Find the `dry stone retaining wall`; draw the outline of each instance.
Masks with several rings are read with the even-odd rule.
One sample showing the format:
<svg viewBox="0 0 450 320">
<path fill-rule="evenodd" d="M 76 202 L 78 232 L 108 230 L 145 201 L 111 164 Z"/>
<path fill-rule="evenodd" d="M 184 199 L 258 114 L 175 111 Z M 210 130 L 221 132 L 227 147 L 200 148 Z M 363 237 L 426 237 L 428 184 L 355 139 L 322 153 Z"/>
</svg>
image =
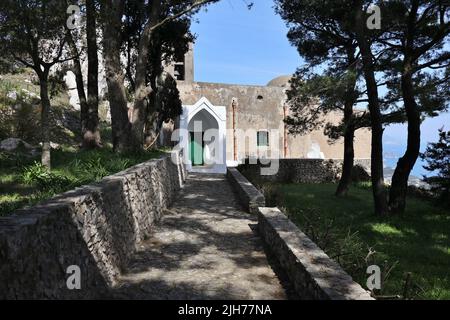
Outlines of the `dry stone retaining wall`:
<svg viewBox="0 0 450 320">
<path fill-rule="evenodd" d="M 71 299 L 82 299 L 102 297 L 108 288 L 112 286 L 140 242 L 151 234 L 153 225 L 160 219 L 163 211 L 174 199 L 185 180 L 186 174 L 179 155 L 174 153 L 170 156 L 166 156 L 140 164 L 125 171 L 108 177 L 96 184 L 85 186 L 63 194 L 35 207 L 18 211 L 11 216 L 0 218 L 0 299 L 37 299 L 48 298 Z M 68 290 L 66 284 L 67 276 L 66 270 L 72 264 L 81 268 L 81 290 Z"/>
<path fill-rule="evenodd" d="M 259 163 L 255 164 L 244 164 L 239 167 L 240 171 L 244 172 L 246 176 L 256 176 L 262 180 L 271 182 L 290 183 L 317 183 L 334 182 L 339 179 L 342 169 L 342 164 L 343 160 L 339 159 L 280 159 L 272 161 L 279 161 L 279 171 L 274 175 L 260 175 L 260 169 L 264 166 Z M 367 173 L 368 178 L 370 171 L 370 159 L 355 159 L 355 164 L 364 169 Z"/>
<path fill-rule="evenodd" d="M 243 205 L 250 208 L 250 212 L 258 214 L 258 229 L 260 235 L 287 275 L 297 294 L 301 299 L 324 300 L 373 300 L 369 293 L 358 284 L 342 269 L 340 265 L 330 258 L 292 222 L 277 208 L 262 207 L 265 202 L 264 197 L 242 174 L 234 168 L 228 168 L 228 179 L 237 192 Z M 261 203 L 261 207 L 255 208 L 254 203 Z M 260 201 L 252 201 L 252 199 L 260 199 Z"/>
<path fill-rule="evenodd" d="M 313 242 L 303 233 L 277 208 L 259 208 L 258 213 L 258 222 L 259 232 L 274 254 L 287 274 L 297 293 L 303 299 L 326 300 L 373 300 L 369 293 L 358 284 L 342 269 L 338 263 L 331 259 Z"/>
<path fill-rule="evenodd" d="M 235 168 L 227 168 L 227 176 L 228 180 L 231 184 L 242 204 L 248 212 L 257 214 L 258 210 L 258 207 L 265 206 L 265 198 L 263 194 L 251 183 Z"/>
</svg>

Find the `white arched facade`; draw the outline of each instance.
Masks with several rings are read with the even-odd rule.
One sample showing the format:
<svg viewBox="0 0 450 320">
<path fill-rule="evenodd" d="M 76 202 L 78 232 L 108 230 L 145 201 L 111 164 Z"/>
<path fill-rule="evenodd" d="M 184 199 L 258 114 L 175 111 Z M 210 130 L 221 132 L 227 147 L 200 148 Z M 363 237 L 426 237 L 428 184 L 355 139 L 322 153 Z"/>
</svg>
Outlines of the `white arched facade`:
<svg viewBox="0 0 450 320">
<path fill-rule="evenodd" d="M 184 161 L 189 172 L 212 173 L 226 173 L 227 168 L 226 161 L 226 108 L 222 106 L 213 106 L 204 96 L 194 105 L 187 105 L 183 106 L 183 112 L 180 118 L 180 132 L 179 130 L 180 145 L 183 150 Z M 200 152 L 203 156 L 198 156 Z"/>
</svg>

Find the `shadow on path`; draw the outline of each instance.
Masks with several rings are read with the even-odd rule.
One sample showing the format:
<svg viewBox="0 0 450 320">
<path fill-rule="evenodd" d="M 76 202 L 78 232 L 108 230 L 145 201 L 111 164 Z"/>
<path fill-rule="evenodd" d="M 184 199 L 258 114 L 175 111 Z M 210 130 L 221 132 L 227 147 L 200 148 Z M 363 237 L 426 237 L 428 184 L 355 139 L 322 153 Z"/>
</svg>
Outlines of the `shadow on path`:
<svg viewBox="0 0 450 320">
<path fill-rule="evenodd" d="M 278 266 L 275 259 L 269 255 L 256 231 L 256 217 L 244 212 L 225 177 L 221 175 L 194 174 L 190 176 L 178 199 L 165 214 L 160 224 L 156 227 L 153 237 L 141 244 L 132 261 L 120 279 L 119 284 L 113 291 L 112 298 L 121 299 L 271 299 L 296 298 L 283 273 Z"/>
</svg>

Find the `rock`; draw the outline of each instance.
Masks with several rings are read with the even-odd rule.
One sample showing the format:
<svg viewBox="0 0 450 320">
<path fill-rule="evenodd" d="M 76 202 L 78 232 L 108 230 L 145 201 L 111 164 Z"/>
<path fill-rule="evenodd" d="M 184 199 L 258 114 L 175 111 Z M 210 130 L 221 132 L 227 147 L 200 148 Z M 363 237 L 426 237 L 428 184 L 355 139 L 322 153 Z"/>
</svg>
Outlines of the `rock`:
<svg viewBox="0 0 450 320">
<path fill-rule="evenodd" d="M 36 94 L 36 93 L 28 91 L 29 90 L 23 89 L 22 88 L 22 92 L 28 97 L 31 98 L 40 99 L 39 95 Z"/>
<path fill-rule="evenodd" d="M 54 142 L 50 142 L 50 145 L 51 149 L 57 150 L 61 148 L 60 144 Z M 40 142 L 39 145 L 42 146 L 42 142 Z"/>
<path fill-rule="evenodd" d="M 34 149 L 34 147 L 26 142 L 18 138 L 8 138 L 6 139 L 1 141 L 0 144 L 0 150 L 3 151 L 14 151 L 21 147 L 23 147 L 28 150 L 30 150 L 30 151 Z"/>
<path fill-rule="evenodd" d="M 8 91 L 7 97 L 8 99 L 13 100 L 15 100 L 13 101 L 17 100 L 17 92 L 13 91 L 9 92 Z"/>
</svg>

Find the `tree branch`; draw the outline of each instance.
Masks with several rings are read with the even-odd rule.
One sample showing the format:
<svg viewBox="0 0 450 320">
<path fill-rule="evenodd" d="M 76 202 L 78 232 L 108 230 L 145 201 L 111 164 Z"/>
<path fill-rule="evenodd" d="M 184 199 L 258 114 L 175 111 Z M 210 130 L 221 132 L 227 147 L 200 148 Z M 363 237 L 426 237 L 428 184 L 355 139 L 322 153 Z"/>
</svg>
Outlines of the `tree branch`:
<svg viewBox="0 0 450 320">
<path fill-rule="evenodd" d="M 177 19 L 188 13 L 201 6 L 210 3 L 218 1 L 216 0 L 198 0 L 193 4 L 189 7 L 182 11 L 174 15 L 170 16 L 167 17 L 154 25 L 150 28 L 150 32 L 151 32 L 169 22 Z"/>
<path fill-rule="evenodd" d="M 416 72 L 425 68 L 430 67 L 436 64 L 450 60 L 450 52 L 445 52 L 439 57 L 429 61 L 429 62 L 419 65 L 416 67 L 415 67 L 413 71 Z M 442 66 L 440 67 L 444 67 L 446 66 Z"/>
</svg>

